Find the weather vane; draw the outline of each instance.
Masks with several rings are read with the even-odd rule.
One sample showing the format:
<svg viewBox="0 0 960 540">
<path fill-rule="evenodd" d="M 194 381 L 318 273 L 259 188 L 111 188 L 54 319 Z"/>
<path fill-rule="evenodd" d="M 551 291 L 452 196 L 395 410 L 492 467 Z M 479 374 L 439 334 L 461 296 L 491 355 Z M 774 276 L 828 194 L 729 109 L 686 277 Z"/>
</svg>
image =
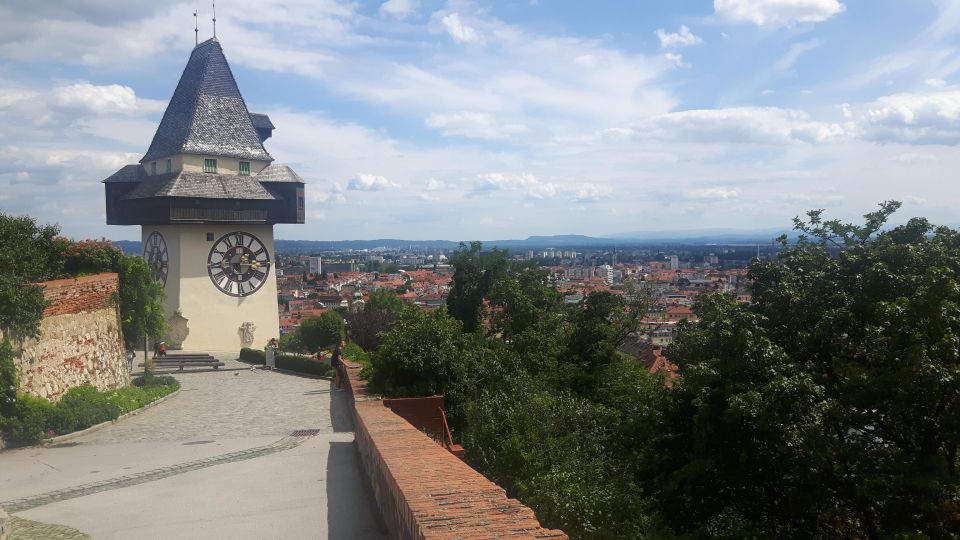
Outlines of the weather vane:
<svg viewBox="0 0 960 540">
<path fill-rule="evenodd" d="M 193 14 L 195 21 L 195 46 L 199 45 L 198 44 L 198 18 L 197 20 L 198 13 L 196 9 Z"/>
<path fill-rule="evenodd" d="M 213 20 L 213 37 L 215 40 L 216 36 L 216 16 L 215 5 L 215 1 L 216 0 L 212 1 L 213 15 L 212 22 Z"/>
</svg>

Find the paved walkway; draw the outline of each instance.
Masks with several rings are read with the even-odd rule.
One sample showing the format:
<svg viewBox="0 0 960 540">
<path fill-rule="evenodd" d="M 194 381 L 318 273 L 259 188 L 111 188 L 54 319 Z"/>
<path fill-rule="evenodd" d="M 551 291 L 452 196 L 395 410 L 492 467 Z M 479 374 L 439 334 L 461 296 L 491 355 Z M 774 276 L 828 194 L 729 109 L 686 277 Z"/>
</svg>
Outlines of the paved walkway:
<svg viewBox="0 0 960 540">
<path fill-rule="evenodd" d="M 42 531 L 42 523 L 67 526 L 98 539 L 123 538 L 381 538 L 358 466 L 346 397 L 340 392 L 331 393 L 329 381 L 252 369 L 225 356 L 226 368 L 210 372 L 174 374 L 183 385 L 180 394 L 160 405 L 101 430 L 49 448 L 31 448 L 0 451 L 0 503 L 18 518 L 35 521 L 34 530 Z M 45 538 L 41 531 L 33 538 Z"/>
</svg>

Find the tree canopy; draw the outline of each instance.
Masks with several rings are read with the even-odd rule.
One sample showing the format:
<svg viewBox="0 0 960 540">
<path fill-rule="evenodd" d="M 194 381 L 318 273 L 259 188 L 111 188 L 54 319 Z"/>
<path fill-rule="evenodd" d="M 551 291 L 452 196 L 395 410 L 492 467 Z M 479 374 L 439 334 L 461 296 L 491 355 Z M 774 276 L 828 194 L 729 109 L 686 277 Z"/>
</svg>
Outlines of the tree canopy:
<svg viewBox="0 0 960 540">
<path fill-rule="evenodd" d="M 385 392 L 406 395 L 440 392 L 453 397 L 450 415 L 471 464 L 536 510 L 541 520 L 578 538 L 946 538 L 960 537 L 960 482 L 957 472 L 960 421 L 960 232 L 916 218 L 894 228 L 886 224 L 900 204 L 890 201 L 855 225 L 826 219 L 818 209 L 794 221 L 801 238 L 792 245 L 783 237 L 777 259 L 754 262 L 748 272 L 752 304 L 738 303 L 732 295 L 705 292 L 694 305 L 699 323 L 681 323 L 678 337 L 667 352 L 680 377 L 670 384 L 617 352 L 617 346 L 635 327 L 647 299 L 628 290 L 592 294 L 572 308 L 564 307 L 543 273 L 482 252 L 480 244 L 465 246 L 452 258 L 455 270 L 450 313 L 422 313 L 410 307 L 385 335 L 371 378 Z"/>
<path fill-rule="evenodd" d="M 309 351 L 316 351 L 321 348 L 334 346 L 345 337 L 344 323 L 342 315 L 336 311 L 327 311 L 317 317 L 306 318 L 301 323 L 299 329 L 300 343 Z"/>
</svg>

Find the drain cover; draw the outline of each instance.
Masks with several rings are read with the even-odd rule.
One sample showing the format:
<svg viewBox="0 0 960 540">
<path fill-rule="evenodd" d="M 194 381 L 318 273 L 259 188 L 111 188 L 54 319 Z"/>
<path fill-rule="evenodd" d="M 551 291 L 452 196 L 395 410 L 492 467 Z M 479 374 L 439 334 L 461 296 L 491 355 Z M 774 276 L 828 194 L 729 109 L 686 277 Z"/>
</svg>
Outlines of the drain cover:
<svg viewBox="0 0 960 540">
<path fill-rule="evenodd" d="M 292 432 L 290 436 L 297 437 L 307 437 L 314 436 L 320 433 L 321 429 L 300 429 Z"/>
<path fill-rule="evenodd" d="M 199 441 L 194 441 L 182 443 L 182 445 L 198 445 L 214 443 L 216 441 L 208 440 L 203 440 Z"/>
</svg>

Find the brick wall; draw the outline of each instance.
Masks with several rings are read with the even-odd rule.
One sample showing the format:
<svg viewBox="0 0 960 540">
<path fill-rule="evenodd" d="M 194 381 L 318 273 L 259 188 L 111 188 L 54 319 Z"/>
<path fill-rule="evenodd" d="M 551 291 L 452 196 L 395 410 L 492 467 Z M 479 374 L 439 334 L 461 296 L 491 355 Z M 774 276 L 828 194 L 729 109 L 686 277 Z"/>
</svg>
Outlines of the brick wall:
<svg viewBox="0 0 960 540">
<path fill-rule="evenodd" d="M 529 538 L 567 539 L 563 531 L 543 529 L 533 511 L 514 499 L 508 498 L 504 490 L 483 476 L 384 405 L 382 401 L 368 394 L 365 381 L 359 379 L 359 368 L 349 366 L 346 370 L 347 387 L 354 399 L 354 418 L 355 440 L 361 464 L 391 538 L 408 539 L 468 539 Z"/>
<path fill-rule="evenodd" d="M 436 441 L 443 440 L 446 436 L 442 417 L 440 411 L 444 406 L 444 396 L 430 396 L 428 397 L 382 399 L 383 405 L 405 420 L 418 430 L 425 433 Z"/>
<path fill-rule="evenodd" d="M 21 356 L 16 361 L 22 391 L 57 401 L 70 388 L 87 383 L 102 390 L 126 386 L 129 382 L 118 307 L 111 300 L 119 288 L 118 274 L 106 273 L 92 276 L 44 282 L 40 283 L 48 303 L 40 327 L 40 338 L 24 341 Z"/>
</svg>

